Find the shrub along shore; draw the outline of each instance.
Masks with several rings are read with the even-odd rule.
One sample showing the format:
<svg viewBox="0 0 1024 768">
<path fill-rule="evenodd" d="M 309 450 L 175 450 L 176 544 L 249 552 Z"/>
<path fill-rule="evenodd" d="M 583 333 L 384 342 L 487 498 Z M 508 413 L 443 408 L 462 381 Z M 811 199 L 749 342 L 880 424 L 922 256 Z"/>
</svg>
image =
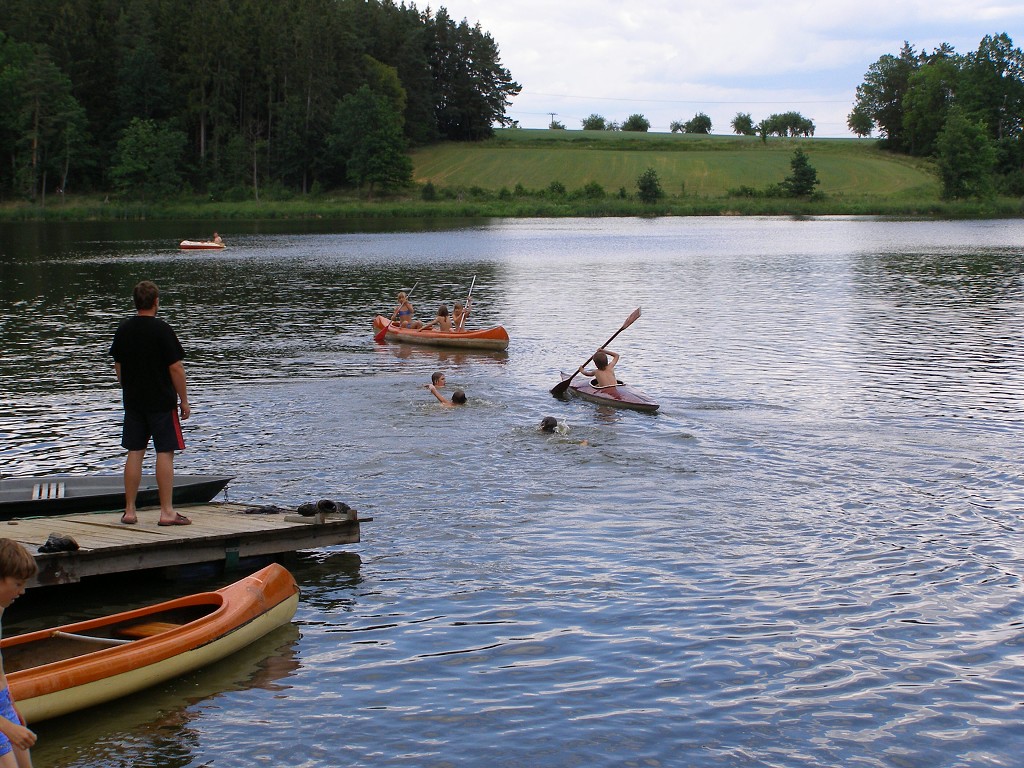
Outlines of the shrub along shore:
<svg viewBox="0 0 1024 768">
<path fill-rule="evenodd" d="M 669 197 L 653 203 L 643 203 L 638 200 L 610 198 L 602 200 L 576 199 L 556 200 L 530 195 L 510 200 L 464 198 L 429 202 L 397 197 L 380 198 L 372 201 L 325 197 L 300 200 L 229 203 L 205 202 L 153 203 L 104 202 L 91 198 L 68 197 L 64 202 L 50 201 L 43 207 L 25 204 L 0 205 L 0 222 L 189 220 L 219 222 L 246 220 L 334 220 L 419 218 L 426 219 L 684 216 L 815 216 L 838 215 L 904 218 L 1015 218 L 1024 216 L 1024 206 L 1019 199 L 1001 198 L 983 201 L 968 201 L 865 199 L 854 200 L 830 199 L 801 200 L 780 198 L 758 199 L 723 199 L 688 197 Z"/>
<path fill-rule="evenodd" d="M 754 215 L 777 216 L 866 215 L 887 217 L 984 218 L 1024 216 L 1024 200 L 998 196 L 980 200 L 942 200 L 934 168 L 926 161 L 880 151 L 872 139 L 758 139 L 752 137 L 506 129 L 484 142 L 436 144 L 413 151 L 414 182 L 408 189 L 386 192 L 314 192 L 303 195 L 284 190 L 262 189 L 257 201 L 251 188 L 226 189 L 215 194 L 156 201 L 123 200 L 103 195 L 50 196 L 43 204 L 20 201 L 0 202 L 0 221 L 121 220 L 304 220 L 418 218 L 487 218 Z M 770 191 L 785 179 L 796 148 L 805 153 L 820 182 L 813 197 L 780 197 Z M 655 171 L 663 195 L 655 201 L 643 202 L 636 183 L 648 168 Z"/>
</svg>

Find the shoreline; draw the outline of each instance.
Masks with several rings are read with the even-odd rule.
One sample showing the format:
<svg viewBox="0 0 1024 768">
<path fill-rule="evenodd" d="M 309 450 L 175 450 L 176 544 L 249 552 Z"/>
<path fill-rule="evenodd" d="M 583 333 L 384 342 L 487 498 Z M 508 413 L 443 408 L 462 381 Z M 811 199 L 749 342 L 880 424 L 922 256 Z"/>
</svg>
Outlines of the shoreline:
<svg viewBox="0 0 1024 768">
<path fill-rule="evenodd" d="M 0 224 L 98 221 L 125 222 L 189 220 L 193 221 L 292 220 L 298 221 L 379 219 L 568 218 L 706 216 L 865 216 L 937 219 L 983 219 L 1024 217 L 1024 199 L 1002 197 L 979 201 L 901 200 L 834 196 L 810 200 L 779 198 L 668 197 L 655 203 L 610 197 L 598 200 L 580 199 L 556 199 L 534 196 L 505 199 L 459 199 L 428 201 L 398 197 L 369 201 L 346 198 L 321 197 L 296 200 L 229 202 L 173 202 L 146 204 L 102 200 L 98 197 L 68 197 L 42 206 L 29 203 L 0 203 Z"/>
</svg>

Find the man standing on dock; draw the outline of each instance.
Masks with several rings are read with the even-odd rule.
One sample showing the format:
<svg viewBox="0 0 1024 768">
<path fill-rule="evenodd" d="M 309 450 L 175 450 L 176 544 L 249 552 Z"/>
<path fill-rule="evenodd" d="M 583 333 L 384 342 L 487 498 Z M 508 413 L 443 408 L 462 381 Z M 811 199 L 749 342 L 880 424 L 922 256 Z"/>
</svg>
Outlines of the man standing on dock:
<svg viewBox="0 0 1024 768">
<path fill-rule="evenodd" d="M 128 451 L 124 470 L 125 510 L 120 522 L 131 525 L 137 523 L 136 499 L 141 480 L 144 455 L 151 437 L 156 451 L 156 475 L 160 505 L 159 526 L 188 525 L 192 520 L 173 511 L 174 452 L 185 448 L 180 421 L 188 419 L 190 414 L 183 360 L 184 350 L 170 325 L 156 317 L 159 306 L 159 290 L 153 282 L 141 281 L 132 291 L 137 314 L 123 320 L 116 331 L 110 351 L 115 361 L 115 371 L 122 390 L 124 411 L 122 446 Z"/>
</svg>

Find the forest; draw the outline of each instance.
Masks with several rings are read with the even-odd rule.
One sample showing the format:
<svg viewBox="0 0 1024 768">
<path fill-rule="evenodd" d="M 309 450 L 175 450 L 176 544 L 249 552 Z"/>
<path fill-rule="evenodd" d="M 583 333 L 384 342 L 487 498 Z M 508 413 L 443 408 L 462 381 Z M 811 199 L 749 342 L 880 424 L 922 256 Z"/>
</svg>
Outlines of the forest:
<svg viewBox="0 0 1024 768">
<path fill-rule="evenodd" d="M 893 152 L 935 159 L 945 198 L 983 197 L 997 193 L 1016 196 L 1024 195 L 1024 54 L 1006 33 L 984 37 L 975 51 L 959 55 L 951 45 L 943 44 L 930 53 L 916 51 L 908 41 L 898 54 L 885 54 L 869 67 L 862 84 L 857 88 L 855 104 L 847 122 L 852 132 L 865 137 L 878 129 L 882 145 Z"/>
<path fill-rule="evenodd" d="M 497 43 L 479 26 L 450 18 L 443 7 L 434 12 L 385 0 L 3 0 L 0 11 L 0 198 L 44 202 L 47 195 L 75 192 L 113 192 L 143 200 L 190 192 L 216 199 L 247 199 L 351 186 L 371 193 L 409 179 L 411 167 L 407 149 L 439 140 L 472 141 L 490 137 L 495 126 L 507 125 L 506 108 L 521 88 L 501 64 Z"/>
</svg>

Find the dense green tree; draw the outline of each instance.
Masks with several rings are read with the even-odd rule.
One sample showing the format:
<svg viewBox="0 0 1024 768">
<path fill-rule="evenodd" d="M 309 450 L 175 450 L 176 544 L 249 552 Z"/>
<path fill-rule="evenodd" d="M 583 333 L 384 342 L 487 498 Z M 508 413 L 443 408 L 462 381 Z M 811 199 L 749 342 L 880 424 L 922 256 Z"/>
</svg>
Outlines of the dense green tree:
<svg viewBox="0 0 1024 768">
<path fill-rule="evenodd" d="M 755 135 L 755 129 L 752 117 L 749 113 L 737 113 L 731 122 L 731 126 L 734 133 L 741 135 L 750 136 Z"/>
<path fill-rule="evenodd" d="M 52 62 L 45 48 L 4 44 L 0 56 L 0 95 L 4 96 L 4 107 L 0 112 L 0 139 L 9 153 L 11 173 L 10 187 L 31 199 L 41 202 L 45 200 L 48 178 L 55 178 L 54 186 L 62 188 L 67 181 L 73 159 L 86 138 L 84 110 L 73 97 L 71 80 Z"/>
<path fill-rule="evenodd" d="M 952 197 L 985 195 L 992 183 L 1008 194 L 1024 194 L 1024 55 L 1006 33 L 984 37 L 976 50 L 962 57 L 949 44 L 943 44 L 930 55 L 916 55 L 908 42 L 898 56 L 883 56 L 871 69 L 857 92 L 857 102 L 848 122 L 852 131 L 866 136 L 876 124 L 883 133 L 883 146 L 905 153 L 940 157 L 945 195 Z M 994 155 L 993 177 L 982 183 L 975 173 L 988 165 L 989 149 Z M 979 147 L 975 134 L 980 125 L 986 133 L 989 145 Z M 960 153 L 952 136 L 965 143 Z M 949 124 L 954 109 L 958 111 L 954 125 Z M 945 144 L 939 148 L 939 138 L 945 134 Z M 960 174 L 965 166 L 970 173 Z"/>
<path fill-rule="evenodd" d="M 440 134 L 452 140 L 479 140 L 492 136 L 494 124 L 507 125 L 509 121 L 505 114 L 511 99 L 522 90 L 500 63 L 498 47 L 491 36 L 483 31 L 479 24 L 471 27 L 465 20 L 456 25 L 442 6 L 433 18 L 427 20 L 427 42 L 435 89 L 435 110 Z"/>
<path fill-rule="evenodd" d="M 776 135 L 780 137 L 813 136 L 815 131 L 814 122 L 798 113 L 792 111 L 780 114 L 773 114 L 758 124 L 758 131 L 763 137 L 769 135 Z"/>
<path fill-rule="evenodd" d="M 854 111 L 869 116 L 882 134 L 884 143 L 887 147 L 900 151 L 905 151 L 904 132 L 904 108 L 903 99 L 908 91 L 910 76 L 920 66 L 920 59 L 909 42 L 905 42 L 899 56 L 884 55 L 870 66 L 863 83 L 857 88 Z"/>
<path fill-rule="evenodd" d="M 621 130 L 625 131 L 646 132 L 650 129 L 650 122 L 641 114 L 637 113 L 629 116 L 626 121 L 622 124 Z"/>
<path fill-rule="evenodd" d="M 17 44 L 42 45 L 59 71 L 70 78 L 73 96 L 86 112 L 85 134 L 96 157 L 77 167 L 90 173 L 86 183 L 98 188 L 109 182 L 104 170 L 112 165 L 117 145 L 133 117 L 161 121 L 173 118 L 187 137 L 189 180 L 197 187 L 221 190 L 257 182 L 304 191 L 343 179 L 327 147 L 337 102 L 366 83 L 375 93 L 404 98 L 401 125 L 407 139 L 421 144 L 438 139 L 473 140 L 490 136 L 493 126 L 510 124 L 506 109 L 520 88 L 500 62 L 498 44 L 478 25 L 454 21 L 443 8 L 436 13 L 392 0 L 3 0 L 0 4 L 0 29 Z M 6 157 L 11 152 L 9 105 L 23 100 L 24 79 L 7 78 L 19 84 L 0 110 L 0 149 Z M 14 184 L 9 163 L 0 173 L 0 190 L 12 190 Z"/>
<path fill-rule="evenodd" d="M 388 97 L 373 92 L 367 85 L 363 85 L 353 94 L 345 96 L 337 106 L 329 145 L 339 160 L 343 160 L 347 179 L 360 188 L 365 187 L 370 198 L 377 188 L 389 189 L 408 184 L 412 177 L 412 163 L 406 152 L 406 142 L 402 129 L 403 114 Z"/>
<path fill-rule="evenodd" d="M 604 117 L 597 114 L 592 114 L 585 118 L 581 121 L 583 130 L 595 130 L 602 131 L 606 129 L 606 122 Z"/>
<path fill-rule="evenodd" d="M 808 156 L 801 148 L 797 148 L 794 152 L 791 162 L 791 173 L 783 180 L 781 187 L 786 195 L 792 197 L 808 197 L 812 195 L 820 182 L 817 177 L 817 171 L 810 163 Z"/>
<path fill-rule="evenodd" d="M 133 117 L 148 119 L 163 119 L 174 113 L 171 78 L 160 58 L 161 48 L 156 39 L 158 33 L 154 16 L 155 7 L 146 0 L 137 0 L 126 5 L 117 19 L 117 38 L 120 57 L 114 94 L 117 100 L 119 126 L 123 129 Z"/>
<path fill-rule="evenodd" d="M 903 140 L 906 151 L 910 154 L 928 157 L 934 153 L 936 139 L 944 124 L 947 112 L 954 99 L 957 89 L 959 74 L 956 60 L 945 54 L 933 57 L 910 74 L 906 93 L 903 99 Z"/>
<path fill-rule="evenodd" d="M 858 137 L 866 137 L 870 136 L 874 129 L 874 122 L 870 114 L 860 107 L 855 107 L 848 116 L 847 123 L 848 128 Z"/>
<path fill-rule="evenodd" d="M 1015 48 L 1009 36 L 1004 33 L 996 36 L 985 36 L 976 51 L 966 57 L 962 70 L 961 88 L 956 99 L 966 115 L 970 115 L 987 126 L 989 138 L 995 141 L 1011 136 L 1018 136 L 1024 128 L 1024 55 L 1019 48 Z"/>
<path fill-rule="evenodd" d="M 659 177 L 654 168 L 648 168 L 638 177 L 637 184 L 638 196 L 640 200 L 646 203 L 653 203 L 663 198 L 665 194 L 662 188 Z"/>
<path fill-rule="evenodd" d="M 141 201 L 165 198 L 181 191 L 182 182 L 181 167 L 187 136 L 167 123 L 135 118 L 130 123 L 118 144 L 110 174 L 119 193 L 126 198 L 136 197 Z"/>
<path fill-rule="evenodd" d="M 693 118 L 684 124 L 684 132 L 698 134 L 711 134 L 712 122 L 710 117 L 706 114 L 702 112 L 696 114 Z"/>
<path fill-rule="evenodd" d="M 937 139 L 937 159 L 943 196 L 948 199 L 958 199 L 972 197 L 986 197 L 993 192 L 993 172 L 996 160 L 995 151 L 983 123 L 973 121 L 965 115 L 958 105 L 950 109 L 944 126 Z"/>
<path fill-rule="evenodd" d="M 0 32 L 0 106 L 0 148 L 0 198 L 6 192 L 14 191 L 16 186 L 15 178 L 19 174 L 18 169 L 25 164 L 19 160 L 19 148 L 23 145 L 24 127 L 24 103 L 27 98 L 25 87 L 26 72 L 33 55 L 32 46 L 16 42 Z"/>
</svg>

